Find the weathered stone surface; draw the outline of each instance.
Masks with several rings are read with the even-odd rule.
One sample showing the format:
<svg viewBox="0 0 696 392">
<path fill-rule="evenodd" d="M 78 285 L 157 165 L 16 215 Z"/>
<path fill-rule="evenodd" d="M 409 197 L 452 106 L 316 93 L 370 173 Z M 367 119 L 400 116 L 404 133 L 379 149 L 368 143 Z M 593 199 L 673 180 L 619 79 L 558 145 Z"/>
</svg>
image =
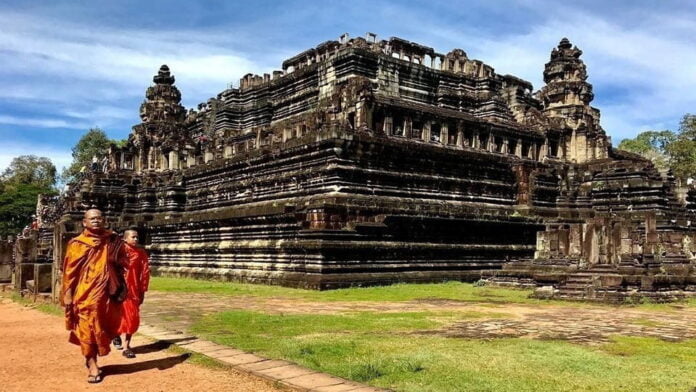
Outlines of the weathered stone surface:
<svg viewBox="0 0 696 392">
<path fill-rule="evenodd" d="M 642 158 L 613 148 L 600 124 L 599 110 L 591 106 L 594 95 L 580 51 L 565 38 L 554 48 L 543 72 L 545 85 L 534 94 L 530 82 L 499 73 L 457 48 L 445 54 L 403 39 L 378 40 L 367 37 L 325 42 L 284 62 L 280 72 L 242 77 L 238 88 L 229 88 L 188 112 L 181 104 L 181 94 L 167 65 L 160 68 L 141 108 L 141 117 L 124 148 L 111 147 L 102 167 L 89 171 L 57 200 L 47 200 L 39 212 L 41 222 L 34 259 L 52 258 L 58 271 L 66 239 L 80 230 L 79 218 L 86 207 L 97 206 L 106 212 L 114 229 L 138 226 L 151 254 L 152 270 L 158 274 L 274 284 L 321 289 L 406 281 L 417 282 L 488 279 L 505 283 L 555 285 L 560 297 L 621 299 L 643 294 L 668 300 L 695 288 L 693 231 L 696 191 L 678 189 L 673 179 Z"/>
</svg>

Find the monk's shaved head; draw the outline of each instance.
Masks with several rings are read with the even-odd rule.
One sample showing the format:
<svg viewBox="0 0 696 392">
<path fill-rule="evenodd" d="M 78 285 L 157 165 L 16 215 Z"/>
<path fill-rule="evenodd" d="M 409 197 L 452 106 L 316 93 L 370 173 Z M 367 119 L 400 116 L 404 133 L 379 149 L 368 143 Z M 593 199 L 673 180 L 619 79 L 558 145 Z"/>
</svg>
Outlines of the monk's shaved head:
<svg viewBox="0 0 696 392">
<path fill-rule="evenodd" d="M 84 217 L 82 222 L 85 229 L 91 232 L 96 233 L 101 233 L 104 228 L 104 221 L 102 213 L 99 209 L 90 209 L 85 212 Z"/>
<path fill-rule="evenodd" d="M 96 214 L 99 216 L 102 216 L 102 214 L 101 210 L 97 209 L 90 209 L 86 211 L 85 210 L 84 217 L 82 218 L 86 219 Z"/>
<path fill-rule="evenodd" d="M 125 230 L 123 235 L 123 239 L 128 245 L 135 246 L 137 245 L 139 240 L 138 235 L 138 231 L 134 229 L 128 229 L 126 230 Z"/>
</svg>

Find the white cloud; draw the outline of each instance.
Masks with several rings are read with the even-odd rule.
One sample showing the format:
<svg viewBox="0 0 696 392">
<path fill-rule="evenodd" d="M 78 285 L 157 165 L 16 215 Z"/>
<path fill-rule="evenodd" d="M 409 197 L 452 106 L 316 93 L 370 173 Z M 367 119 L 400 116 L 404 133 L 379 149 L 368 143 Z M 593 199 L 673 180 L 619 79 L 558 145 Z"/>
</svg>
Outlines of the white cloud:
<svg viewBox="0 0 696 392">
<path fill-rule="evenodd" d="M 70 165 L 72 161 L 72 155 L 70 149 L 62 149 L 51 146 L 36 144 L 25 144 L 9 142 L 0 151 L 0 173 L 4 171 L 9 165 L 13 158 L 23 155 L 35 155 L 41 157 L 49 157 L 56 167 L 59 173 L 66 167 Z"/>
<path fill-rule="evenodd" d="M 224 89 L 228 83 L 246 73 L 268 71 L 270 67 L 253 61 L 223 45 L 217 35 L 192 31 L 168 31 L 126 30 L 103 28 L 97 33 L 87 28 L 54 20 L 39 19 L 26 15 L 4 11 L 0 16 L 0 61 L 4 64 L 0 71 L 0 76 L 12 80 L 14 85 L 10 88 L 5 88 L 1 95 L 8 97 L 53 99 L 60 101 L 84 98 L 92 92 L 91 101 L 101 100 L 100 92 L 81 88 L 88 86 L 111 89 L 110 93 L 118 93 L 107 98 L 131 97 L 136 93 L 142 94 L 161 64 L 167 63 L 177 78 L 179 87 L 184 91 L 184 97 L 196 97 L 200 102 Z M 35 83 L 37 77 L 51 82 L 50 92 L 39 83 Z"/>
<path fill-rule="evenodd" d="M 42 118 L 28 118 L 5 115 L 0 115 L 0 124 L 14 125 L 43 128 L 62 128 L 81 129 L 86 127 L 85 123 L 67 121 L 62 119 Z"/>
</svg>

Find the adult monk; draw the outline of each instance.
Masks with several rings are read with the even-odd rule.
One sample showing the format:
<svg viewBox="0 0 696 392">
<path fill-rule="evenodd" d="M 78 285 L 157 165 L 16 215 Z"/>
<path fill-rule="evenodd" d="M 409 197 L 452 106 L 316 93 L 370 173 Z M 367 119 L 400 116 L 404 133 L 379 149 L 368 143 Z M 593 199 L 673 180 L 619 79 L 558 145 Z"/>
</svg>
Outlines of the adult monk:
<svg viewBox="0 0 696 392">
<path fill-rule="evenodd" d="M 115 233 L 105 228 L 104 219 L 100 210 L 91 209 L 86 211 L 82 222 L 84 229 L 80 235 L 69 241 L 66 251 L 63 267 L 62 292 L 61 299 L 66 311 L 66 327 L 70 332 L 69 342 L 80 346 L 83 355 L 86 359 L 89 383 L 98 383 L 103 379 L 97 363 L 97 357 L 109 354 L 111 340 L 117 334 L 120 318 L 120 302 L 124 298 L 125 290 L 122 274 L 123 269 L 127 263 L 127 256 L 122 242 Z"/>
<path fill-rule="evenodd" d="M 135 358 L 135 354 L 132 350 L 131 345 L 131 339 L 133 334 L 138 330 L 140 322 L 140 307 L 144 300 L 145 293 L 148 289 L 150 276 L 149 262 L 147 253 L 137 245 L 139 240 L 137 230 L 129 229 L 124 232 L 125 251 L 128 257 L 128 267 L 125 274 L 125 279 L 128 292 L 126 298 L 123 303 L 123 311 L 120 326 L 118 331 L 119 336 L 114 339 L 114 344 L 118 350 L 122 348 L 121 334 L 125 334 L 125 348 L 123 355 L 128 358 Z"/>
</svg>

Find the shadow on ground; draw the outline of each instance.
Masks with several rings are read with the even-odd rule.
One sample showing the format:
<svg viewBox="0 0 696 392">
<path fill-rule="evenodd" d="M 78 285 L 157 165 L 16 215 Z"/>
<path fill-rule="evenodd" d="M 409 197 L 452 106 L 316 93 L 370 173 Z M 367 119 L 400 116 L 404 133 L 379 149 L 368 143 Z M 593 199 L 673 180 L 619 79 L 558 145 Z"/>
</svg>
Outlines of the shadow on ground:
<svg viewBox="0 0 696 392">
<path fill-rule="evenodd" d="M 186 361 L 191 356 L 190 352 L 175 356 L 141 362 L 136 362 L 129 364 L 107 365 L 102 367 L 104 377 L 116 375 L 129 374 L 154 369 L 163 370 L 171 368 Z"/>
<path fill-rule="evenodd" d="M 187 338 L 177 339 L 173 339 L 165 341 L 156 341 L 152 343 L 145 345 L 139 346 L 132 348 L 133 354 L 144 354 L 156 352 L 166 349 L 175 344 L 188 341 L 195 339 L 196 338 L 188 337 Z"/>
</svg>

